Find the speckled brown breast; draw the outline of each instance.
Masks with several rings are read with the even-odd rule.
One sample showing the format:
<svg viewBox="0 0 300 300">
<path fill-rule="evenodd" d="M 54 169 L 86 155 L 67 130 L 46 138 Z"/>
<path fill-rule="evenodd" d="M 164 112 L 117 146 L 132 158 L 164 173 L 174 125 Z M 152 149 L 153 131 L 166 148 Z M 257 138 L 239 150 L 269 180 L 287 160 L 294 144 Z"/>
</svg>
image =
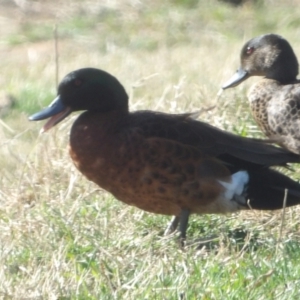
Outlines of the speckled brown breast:
<svg viewBox="0 0 300 300">
<path fill-rule="evenodd" d="M 124 120 L 126 116 L 119 115 L 120 113 L 113 112 L 104 114 L 88 113 L 81 115 L 73 125 L 70 140 L 70 153 L 75 165 L 86 177 L 114 195 L 117 199 L 150 212 L 171 215 L 178 215 L 183 207 L 197 213 L 219 213 L 226 212 L 223 207 L 219 207 L 218 200 L 224 189 L 217 180 L 229 181 L 229 171 L 218 161 L 201 154 L 196 148 L 160 138 L 145 138 L 137 128 L 124 127 Z"/>
<path fill-rule="evenodd" d="M 277 81 L 269 79 L 263 79 L 253 86 L 248 93 L 248 97 L 253 116 L 261 129 L 268 137 L 277 138 L 282 146 L 296 153 L 300 153 L 300 84 L 294 84 L 282 85 Z"/>
<path fill-rule="evenodd" d="M 252 86 L 248 94 L 248 98 L 250 103 L 250 107 L 254 118 L 261 129 L 267 136 L 271 136 L 277 133 L 271 129 L 269 122 L 268 107 L 269 103 L 272 98 L 272 87 L 276 88 L 276 84 L 272 85 L 262 80 L 256 84 Z"/>
</svg>

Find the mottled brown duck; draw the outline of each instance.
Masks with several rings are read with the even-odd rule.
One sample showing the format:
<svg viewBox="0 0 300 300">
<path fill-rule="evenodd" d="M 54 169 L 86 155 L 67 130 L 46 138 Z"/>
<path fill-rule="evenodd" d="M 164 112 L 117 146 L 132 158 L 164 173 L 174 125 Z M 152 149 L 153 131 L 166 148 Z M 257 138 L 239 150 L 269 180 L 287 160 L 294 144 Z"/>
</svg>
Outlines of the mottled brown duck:
<svg viewBox="0 0 300 300">
<path fill-rule="evenodd" d="M 192 114 L 168 114 L 151 111 L 128 112 L 128 97 L 123 87 L 115 77 L 101 70 L 92 68 L 83 68 L 70 73 L 59 84 L 57 98 L 46 108 L 28 118 L 35 121 L 51 117 L 43 127 L 44 131 L 48 130 L 74 111 L 84 111 L 73 124 L 70 136 L 70 155 L 75 165 L 87 178 L 115 196 L 119 200 L 149 212 L 175 216 L 168 231 L 174 231 L 179 224 L 181 238 L 185 238 L 189 215 L 193 213 L 197 214 L 230 213 L 245 209 L 278 209 L 282 207 L 285 188 L 289 189 L 286 206 L 300 204 L 300 184 L 269 167 L 279 165 L 284 167 L 287 163 L 300 162 L 299 156 L 284 149 L 273 146 L 261 140 L 240 137 L 223 131 L 192 118 Z"/>
<path fill-rule="evenodd" d="M 240 56 L 241 64 L 238 70 L 228 82 L 222 87 L 225 89 L 236 86 L 251 76 L 262 76 L 265 77 L 253 85 L 248 93 L 248 98 L 253 116 L 259 126 L 267 137 L 276 139 L 280 145 L 296 153 L 300 154 L 300 81 L 296 79 L 298 72 L 298 63 L 297 58 L 291 46 L 285 39 L 278 35 L 272 34 L 266 34 L 252 39 L 243 46 Z"/>
</svg>

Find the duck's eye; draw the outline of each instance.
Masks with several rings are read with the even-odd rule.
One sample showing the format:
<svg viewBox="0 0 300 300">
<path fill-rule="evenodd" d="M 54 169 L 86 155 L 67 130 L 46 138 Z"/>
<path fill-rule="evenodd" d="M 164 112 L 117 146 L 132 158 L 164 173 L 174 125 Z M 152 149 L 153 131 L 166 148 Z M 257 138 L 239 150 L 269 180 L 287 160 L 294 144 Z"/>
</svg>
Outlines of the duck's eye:
<svg viewBox="0 0 300 300">
<path fill-rule="evenodd" d="M 246 52 L 247 55 L 251 55 L 254 51 L 254 47 L 247 47 Z"/>
<path fill-rule="evenodd" d="M 73 83 L 75 87 L 80 87 L 82 84 L 83 82 L 84 81 L 78 78 L 77 78 L 73 80 Z"/>
</svg>

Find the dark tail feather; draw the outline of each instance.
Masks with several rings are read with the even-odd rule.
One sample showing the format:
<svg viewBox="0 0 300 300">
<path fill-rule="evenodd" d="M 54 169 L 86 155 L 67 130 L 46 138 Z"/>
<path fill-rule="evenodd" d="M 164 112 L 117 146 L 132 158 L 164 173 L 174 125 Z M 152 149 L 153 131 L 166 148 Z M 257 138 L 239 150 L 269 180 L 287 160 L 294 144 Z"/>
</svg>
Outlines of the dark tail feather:
<svg viewBox="0 0 300 300">
<path fill-rule="evenodd" d="M 284 197 L 285 193 L 285 189 L 288 189 L 287 193 L 287 198 L 286 207 L 292 206 L 300 204 L 300 184 L 285 175 L 278 172 L 274 170 L 268 169 L 263 169 L 259 171 L 250 171 L 250 178 L 248 190 L 248 197 L 250 200 L 250 204 L 253 209 L 268 210 L 272 210 L 279 209 L 283 208 Z"/>
</svg>

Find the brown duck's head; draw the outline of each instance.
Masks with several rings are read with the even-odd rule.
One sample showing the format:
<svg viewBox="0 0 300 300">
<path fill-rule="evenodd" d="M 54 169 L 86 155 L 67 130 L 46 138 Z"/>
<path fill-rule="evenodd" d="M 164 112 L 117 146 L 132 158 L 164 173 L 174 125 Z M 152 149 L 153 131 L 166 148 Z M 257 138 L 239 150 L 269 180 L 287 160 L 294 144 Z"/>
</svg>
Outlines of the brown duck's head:
<svg viewBox="0 0 300 300">
<path fill-rule="evenodd" d="M 240 56 L 240 66 L 236 73 L 233 76 L 222 88 L 225 89 L 236 86 L 251 76 L 264 76 L 267 78 L 277 80 L 282 84 L 291 82 L 295 80 L 298 74 L 298 63 L 297 58 L 290 44 L 281 36 L 274 34 L 266 34 L 254 38 L 248 41 L 242 48 Z"/>
<path fill-rule="evenodd" d="M 41 111 L 34 114 L 29 117 L 29 120 L 34 121 L 42 120 L 51 117 L 43 127 L 43 131 L 46 131 L 57 124 L 69 115 L 72 111 L 87 111 L 100 112 L 104 113 L 116 110 L 128 111 L 128 97 L 124 88 L 117 79 L 108 73 L 99 69 L 91 68 L 82 68 L 74 71 L 65 76 L 65 78 L 59 84 L 57 96 L 49 106 Z"/>
</svg>

